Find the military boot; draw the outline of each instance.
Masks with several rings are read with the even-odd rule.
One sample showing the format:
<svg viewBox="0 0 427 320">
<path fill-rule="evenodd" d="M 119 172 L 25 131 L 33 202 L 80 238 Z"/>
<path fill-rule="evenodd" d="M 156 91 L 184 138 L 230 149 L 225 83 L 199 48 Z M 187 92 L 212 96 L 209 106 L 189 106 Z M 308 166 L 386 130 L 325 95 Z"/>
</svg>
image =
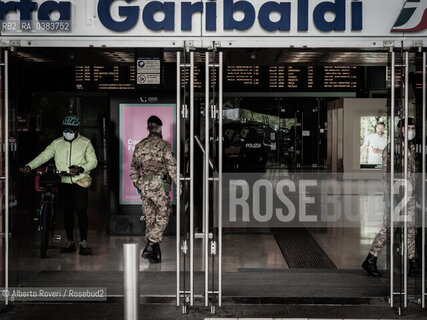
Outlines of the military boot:
<svg viewBox="0 0 427 320">
<path fill-rule="evenodd" d="M 373 256 L 370 252 L 362 265 L 362 268 L 369 274 L 376 277 L 381 277 L 381 273 L 378 271 L 377 266 L 377 257 Z"/>
<path fill-rule="evenodd" d="M 147 242 L 142 254 L 141 255 L 142 258 L 147 259 L 149 260 L 153 255 L 155 243 L 147 239 Z"/>
<path fill-rule="evenodd" d="M 161 254 L 160 245 L 159 243 L 155 243 L 153 250 L 154 249 L 152 258 L 150 260 L 151 263 L 160 263 L 161 261 Z"/>
<path fill-rule="evenodd" d="M 145 248 L 141 256 L 146 259 L 151 263 L 160 263 L 161 261 L 161 252 L 159 243 L 155 243 L 147 239 L 147 243 Z"/>
</svg>

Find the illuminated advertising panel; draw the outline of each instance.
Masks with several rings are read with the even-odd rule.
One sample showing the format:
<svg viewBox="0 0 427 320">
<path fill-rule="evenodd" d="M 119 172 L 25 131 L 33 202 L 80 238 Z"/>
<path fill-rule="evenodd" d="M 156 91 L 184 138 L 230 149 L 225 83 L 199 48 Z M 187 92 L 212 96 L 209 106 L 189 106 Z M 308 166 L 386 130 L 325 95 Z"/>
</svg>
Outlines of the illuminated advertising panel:
<svg viewBox="0 0 427 320">
<path fill-rule="evenodd" d="M 120 134 L 119 138 L 120 148 L 120 153 L 119 170 L 120 174 L 119 199 L 121 205 L 132 205 L 141 203 L 140 197 L 137 193 L 132 181 L 130 179 L 130 168 L 133 154 L 136 144 L 143 139 L 148 136 L 147 123 L 147 119 L 153 115 L 157 116 L 163 121 L 162 131 L 163 139 L 169 142 L 172 146 L 174 151 L 176 150 L 176 136 L 175 132 L 176 118 L 176 104 L 120 104 L 119 108 L 120 116 Z M 172 188 L 170 193 L 171 201 L 175 202 L 175 197 L 174 188 Z"/>
</svg>

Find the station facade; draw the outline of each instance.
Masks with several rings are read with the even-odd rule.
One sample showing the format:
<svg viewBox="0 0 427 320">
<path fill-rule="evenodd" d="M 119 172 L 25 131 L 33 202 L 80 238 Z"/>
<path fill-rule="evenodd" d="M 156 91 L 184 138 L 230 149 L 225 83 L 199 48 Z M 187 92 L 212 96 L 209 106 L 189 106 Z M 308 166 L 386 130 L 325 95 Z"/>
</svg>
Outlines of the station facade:
<svg viewBox="0 0 427 320">
<path fill-rule="evenodd" d="M 73 284 L 101 286 L 106 275 L 111 281 L 105 284 L 110 296 L 120 296 L 121 244 L 130 240 L 138 241 L 144 233 L 139 197 L 128 178 L 130 161 L 135 144 L 146 135 L 145 120 L 154 113 L 164 121 L 164 138 L 173 145 L 184 187 L 180 196 L 173 187 L 171 195 L 174 211 L 165 234 L 164 262 L 158 267 L 140 263 L 142 274 L 159 282 L 167 280 L 168 286 L 149 285 L 140 290 L 143 296 L 177 296 L 177 306 L 192 307 L 202 295 L 204 306 L 221 306 L 223 297 L 316 297 L 329 299 L 388 297 L 392 307 L 403 308 L 415 301 L 425 308 L 425 188 L 423 182 L 418 200 L 417 256 L 420 272 L 414 279 L 407 276 L 408 224 L 389 224 L 394 236 L 378 263 L 387 281 L 365 278 L 360 266 L 380 225 L 370 225 L 362 218 L 371 214 L 388 212 L 384 197 L 382 162 L 370 150 L 379 123 L 383 124 L 385 145 L 399 137 L 396 125 L 400 119 L 414 118 L 417 126 L 416 146 L 420 180 L 425 181 L 425 146 L 427 3 L 423 0 L 404 1 L 330 0 L 251 1 L 247 0 L 157 1 L 120 1 L 106 0 L 66 1 L 0 1 L 2 65 L 2 139 L 10 144 L 2 153 L 3 203 L 9 203 L 2 212 L 3 287 L 52 286 L 52 274 L 66 285 L 81 274 L 92 281 Z M 93 174 L 95 182 L 90 190 L 91 214 L 89 232 L 95 252 L 94 259 L 63 258 L 53 253 L 47 263 L 38 257 L 38 235 L 32 224 L 33 214 L 38 208 L 38 196 L 26 179 L 17 175 L 17 168 L 40 152 L 59 133 L 61 118 L 69 112 L 77 113 L 82 120 L 82 133 L 92 140 L 100 164 Z M 345 217 L 353 209 L 361 219 L 354 221 L 342 219 L 311 222 L 309 215 L 333 210 L 318 204 L 302 209 L 309 201 L 305 193 L 308 181 L 339 180 L 337 189 L 326 189 L 326 199 L 336 199 Z M 246 205 L 252 218 L 261 211 L 248 198 L 244 201 L 230 191 L 245 179 L 253 193 L 261 187 L 274 192 L 275 222 L 233 220 Z M 243 159 L 243 146 L 251 147 L 250 132 L 255 132 L 267 155 L 259 168 Z M 285 212 L 298 212 L 297 219 L 279 218 Z M 339 278 L 342 286 L 329 286 Z M 285 190 L 282 194 L 277 187 L 280 181 Z M 404 247 L 403 258 L 395 248 Z M 369 193 L 360 185 L 367 181 Z M 240 203 L 232 208 L 230 198 Z M 59 216 L 58 233 L 63 232 Z M 392 143 L 392 153 L 400 148 Z"/>
</svg>

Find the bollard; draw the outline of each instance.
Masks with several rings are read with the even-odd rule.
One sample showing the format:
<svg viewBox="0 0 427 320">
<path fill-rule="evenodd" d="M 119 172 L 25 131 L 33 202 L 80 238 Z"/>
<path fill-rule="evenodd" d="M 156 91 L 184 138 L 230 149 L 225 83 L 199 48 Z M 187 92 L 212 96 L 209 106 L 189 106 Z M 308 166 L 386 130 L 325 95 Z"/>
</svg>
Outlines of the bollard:
<svg viewBox="0 0 427 320">
<path fill-rule="evenodd" d="M 124 320 L 137 320 L 139 317 L 139 300 L 140 296 L 139 285 L 139 243 L 123 243 L 124 267 Z"/>
</svg>

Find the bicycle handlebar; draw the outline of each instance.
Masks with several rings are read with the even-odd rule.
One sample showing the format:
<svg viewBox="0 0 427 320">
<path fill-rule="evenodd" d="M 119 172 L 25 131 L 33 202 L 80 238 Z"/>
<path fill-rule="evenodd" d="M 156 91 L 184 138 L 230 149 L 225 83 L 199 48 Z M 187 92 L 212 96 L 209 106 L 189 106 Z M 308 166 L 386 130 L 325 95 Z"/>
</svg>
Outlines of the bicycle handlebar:
<svg viewBox="0 0 427 320">
<path fill-rule="evenodd" d="M 55 170 L 50 170 L 48 169 L 44 171 L 40 171 L 39 169 L 31 170 L 28 172 L 19 172 L 25 176 L 23 177 L 25 177 L 32 174 L 41 175 L 47 174 L 49 173 L 61 176 L 62 177 L 69 177 L 73 176 L 71 173 L 64 171 L 59 172 L 58 170 L 54 169 Z"/>
<path fill-rule="evenodd" d="M 57 174 L 61 176 L 68 177 L 74 176 L 68 172 L 64 171 L 62 171 L 57 173 Z"/>
</svg>

